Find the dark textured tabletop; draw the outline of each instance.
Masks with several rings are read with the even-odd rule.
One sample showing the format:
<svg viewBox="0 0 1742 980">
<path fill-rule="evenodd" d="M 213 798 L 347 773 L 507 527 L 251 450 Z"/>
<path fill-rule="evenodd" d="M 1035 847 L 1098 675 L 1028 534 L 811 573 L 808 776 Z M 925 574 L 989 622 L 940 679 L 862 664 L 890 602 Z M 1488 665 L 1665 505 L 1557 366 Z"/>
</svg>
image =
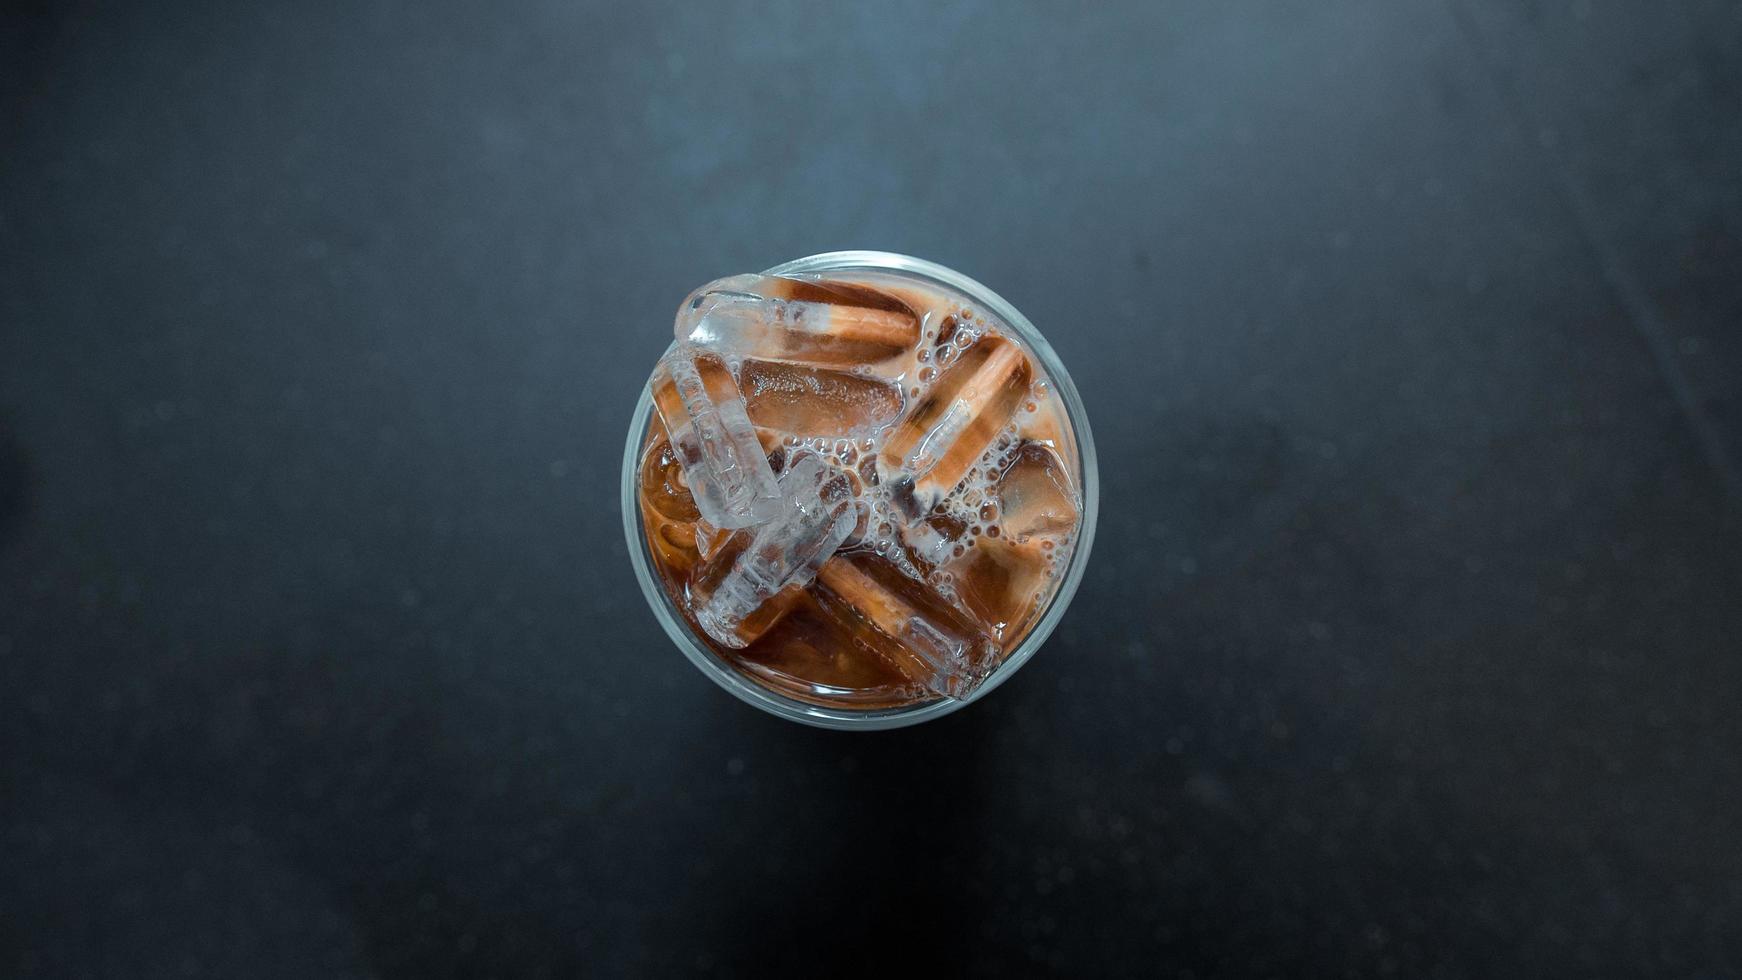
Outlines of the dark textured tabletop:
<svg viewBox="0 0 1742 980">
<path fill-rule="evenodd" d="M 1734 2 L 1044 3 L 127 3 L 25 1 L 0 17 L 0 974 L 26 976 L 916 975 L 1500 975 L 1735 976 L 1742 968 L 1742 16 Z M 685 292 L 702 281 L 833 248 L 882 248 L 939 260 L 1000 290 L 1046 332 L 1084 393 L 1100 452 L 1102 526 L 1082 589 L 1047 647 L 984 703 L 918 729 L 871 735 L 815 731 L 762 715 L 718 690 L 665 639 L 631 578 L 617 504 L 620 453 L 633 402 Z"/>
</svg>

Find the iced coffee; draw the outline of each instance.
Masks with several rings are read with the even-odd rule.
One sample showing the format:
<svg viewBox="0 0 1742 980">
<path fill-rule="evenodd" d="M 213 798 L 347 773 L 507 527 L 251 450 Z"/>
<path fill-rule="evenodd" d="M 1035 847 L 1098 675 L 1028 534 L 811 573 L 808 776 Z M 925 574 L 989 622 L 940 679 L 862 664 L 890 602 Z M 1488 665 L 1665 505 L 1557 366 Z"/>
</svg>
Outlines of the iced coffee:
<svg viewBox="0 0 1742 980">
<path fill-rule="evenodd" d="M 1022 642 L 1057 592 L 1079 534 L 1083 504 L 1077 438 L 1043 363 L 1012 328 L 964 294 L 900 271 L 734 276 L 706 284 L 682 302 L 672 344 L 648 381 L 654 413 L 639 451 L 638 502 L 645 546 L 657 578 L 697 639 L 733 670 L 781 696 L 828 708 L 875 709 L 970 697 Z"/>
</svg>

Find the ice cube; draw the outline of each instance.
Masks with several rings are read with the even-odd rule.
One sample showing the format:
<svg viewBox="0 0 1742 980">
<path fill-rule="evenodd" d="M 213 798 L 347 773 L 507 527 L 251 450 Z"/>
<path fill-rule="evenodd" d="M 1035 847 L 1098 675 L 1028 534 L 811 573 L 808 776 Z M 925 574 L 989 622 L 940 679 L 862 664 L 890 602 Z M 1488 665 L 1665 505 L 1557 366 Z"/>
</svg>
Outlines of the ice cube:
<svg viewBox="0 0 1742 980">
<path fill-rule="evenodd" d="M 768 519 L 779 508 L 779 495 L 773 473 L 730 370 L 718 355 L 679 345 L 660 360 L 651 382 L 654 403 L 669 436 L 700 515 L 719 528 L 742 528 Z"/>
<path fill-rule="evenodd" d="M 1010 340 L 988 335 L 973 344 L 937 378 L 932 387 L 892 430 L 877 461 L 882 481 L 896 487 L 896 499 L 910 521 L 927 512 L 960 481 L 1009 421 L 1028 389 L 1033 370 L 1025 354 Z"/>
<path fill-rule="evenodd" d="M 794 596 L 810 583 L 820 565 L 829 559 L 854 527 L 856 514 L 846 479 L 828 468 L 814 453 L 800 453 L 790 460 L 777 485 L 781 496 L 777 513 L 764 524 L 735 532 L 718 545 L 696 572 L 689 590 L 690 605 L 704 631 L 728 648 L 741 648 L 756 640 L 788 611 Z"/>
<path fill-rule="evenodd" d="M 999 517 L 976 534 L 968 523 L 950 514 L 933 514 L 901 530 L 907 554 L 920 569 L 937 580 L 954 603 L 974 616 L 1001 644 L 1020 634 L 1050 582 L 1058 537 L 1037 534 L 1024 541 L 1011 540 Z"/>
<path fill-rule="evenodd" d="M 907 546 L 908 552 L 923 569 L 928 571 L 949 559 L 956 544 L 966 533 L 968 524 L 949 514 L 936 514 L 901 529 L 902 542 Z"/>
<path fill-rule="evenodd" d="M 729 354 L 830 365 L 868 364 L 886 360 L 913 347 L 919 339 L 919 321 L 913 311 L 898 301 L 869 287 L 774 276 L 742 275 L 719 280 L 699 288 L 681 305 L 674 328 L 678 341 Z"/>
<path fill-rule="evenodd" d="M 858 646 L 887 660 L 909 679 L 944 697 L 966 698 L 997 666 L 1000 651 L 994 641 L 926 584 L 904 575 L 892 562 L 870 553 L 837 556 L 819 569 L 813 594 L 819 608 L 846 628 Z"/>
<path fill-rule="evenodd" d="M 1073 529 L 1077 520 L 1077 509 L 1070 479 L 1058 457 L 1045 446 L 1030 442 L 1024 444 L 1002 474 L 998 486 L 998 523 L 1005 538 L 1023 543 L 1035 537 L 1062 537 Z"/>
<path fill-rule="evenodd" d="M 799 592 L 791 610 L 754 645 L 734 654 L 736 664 L 747 673 L 776 690 L 791 697 L 824 705 L 848 704 L 863 708 L 888 707 L 929 698 L 929 692 L 909 680 L 884 658 L 868 655 L 853 642 L 851 634 L 832 618 L 821 613 L 811 595 Z"/>
<path fill-rule="evenodd" d="M 1057 456 L 1045 446 L 1032 442 L 1021 445 L 999 478 L 993 497 L 980 512 L 985 531 L 974 535 L 966 523 L 948 514 L 934 514 L 907 529 L 910 552 L 949 578 L 951 595 L 1002 643 L 1020 634 L 1046 594 L 1060 556 L 1059 547 L 1076 525 L 1077 510 L 1070 480 Z"/>
<path fill-rule="evenodd" d="M 1018 635 L 1037 607 L 1038 601 L 1047 588 L 1052 572 L 1050 557 L 1039 541 L 1019 542 L 1001 536 L 979 535 L 960 556 L 952 557 L 941 566 L 941 571 L 950 577 L 952 590 L 961 604 L 1001 642 Z"/>
<path fill-rule="evenodd" d="M 700 558 L 709 558 L 734 532 L 730 530 L 718 528 L 703 519 L 698 519 L 692 526 L 696 549 Z"/>
<path fill-rule="evenodd" d="M 856 437 L 870 434 L 888 424 L 899 414 L 902 402 L 900 387 L 881 380 L 828 368 L 799 364 L 745 359 L 740 370 L 740 384 L 750 419 L 759 426 L 801 436 Z"/>
</svg>

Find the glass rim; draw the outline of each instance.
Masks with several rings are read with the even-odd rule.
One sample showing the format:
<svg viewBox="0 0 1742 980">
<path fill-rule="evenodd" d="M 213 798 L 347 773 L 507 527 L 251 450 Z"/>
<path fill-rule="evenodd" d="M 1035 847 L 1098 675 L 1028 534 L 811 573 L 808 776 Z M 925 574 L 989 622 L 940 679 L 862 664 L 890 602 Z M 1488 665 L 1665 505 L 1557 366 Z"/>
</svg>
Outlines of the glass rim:
<svg viewBox="0 0 1742 980">
<path fill-rule="evenodd" d="M 941 717 L 982 699 L 1026 664 L 1051 635 L 1071 602 L 1083 576 L 1095 535 L 1099 493 L 1098 466 L 1086 412 L 1070 375 L 1046 339 L 1020 311 L 984 285 L 947 267 L 911 256 L 883 251 L 856 250 L 821 253 L 783 263 L 765 271 L 763 275 L 793 275 L 833 272 L 897 272 L 927 279 L 955 290 L 991 312 L 1019 336 L 1044 367 L 1057 397 L 1062 398 L 1075 441 L 1083 510 L 1066 573 L 1044 611 L 1021 642 L 974 692 L 964 699 L 944 699 L 908 706 L 862 710 L 823 707 L 781 695 L 740 674 L 700 642 L 653 571 L 638 504 L 641 449 L 652 414 L 651 391 L 644 383 L 629 426 L 621 483 L 621 505 L 627 546 L 638 584 L 665 632 L 694 665 L 732 695 L 772 715 L 812 726 L 840 730 L 880 730 L 908 726 Z"/>
</svg>

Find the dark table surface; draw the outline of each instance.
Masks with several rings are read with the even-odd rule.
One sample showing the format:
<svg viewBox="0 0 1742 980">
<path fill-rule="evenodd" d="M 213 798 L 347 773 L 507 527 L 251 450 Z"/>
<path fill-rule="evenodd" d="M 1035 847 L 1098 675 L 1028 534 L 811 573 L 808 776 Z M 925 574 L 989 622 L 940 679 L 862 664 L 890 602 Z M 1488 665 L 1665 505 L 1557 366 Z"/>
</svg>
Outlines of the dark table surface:
<svg viewBox="0 0 1742 980">
<path fill-rule="evenodd" d="M 891 972 L 1127 974 L 1736 975 L 1742 964 L 1742 9 L 1732 2 L 884 4 L 38 3 L 6 4 L 0 56 L 0 974 L 374 976 Z M 684 293 L 701 280 L 854 246 L 912 252 L 998 288 L 1045 330 L 1083 389 L 1101 452 L 1102 527 L 1081 592 L 1046 649 L 984 704 L 914 730 L 860 736 L 811 730 L 763 716 L 719 691 L 668 644 L 630 577 L 616 499 L 620 446 L 633 401 Z"/>
</svg>

